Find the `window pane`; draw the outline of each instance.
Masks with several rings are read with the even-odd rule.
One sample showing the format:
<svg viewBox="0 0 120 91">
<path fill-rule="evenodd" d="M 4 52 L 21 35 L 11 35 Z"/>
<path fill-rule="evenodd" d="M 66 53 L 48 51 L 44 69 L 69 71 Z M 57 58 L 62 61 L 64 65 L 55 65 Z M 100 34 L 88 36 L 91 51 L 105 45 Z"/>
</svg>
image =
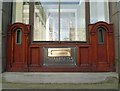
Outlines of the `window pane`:
<svg viewBox="0 0 120 91">
<path fill-rule="evenodd" d="M 58 0 L 53 0 L 53 2 L 50 1 L 52 0 L 46 0 L 48 1 L 42 0 L 39 1 L 41 2 L 35 2 L 34 5 L 35 3 L 34 8 L 34 35 L 33 40 L 36 41 L 58 41 Z"/>
<path fill-rule="evenodd" d="M 40 0 L 40 2 L 35 2 L 34 9 L 34 35 L 33 40 L 36 41 L 59 41 L 59 33 L 60 35 L 60 41 L 86 41 L 86 33 L 85 16 L 85 2 L 81 2 L 81 0 L 70 1 L 66 0 L 61 0 L 60 5 L 60 21 L 58 21 L 59 16 L 58 7 L 58 0 L 50 0 L 44 1 L 46 0 Z M 59 30 L 59 22 L 60 24 L 60 33 Z"/>
<path fill-rule="evenodd" d="M 27 24 L 29 24 L 29 3 L 27 2 L 13 2 L 13 11 L 12 16 L 13 14 L 12 19 L 12 23 L 19 22 Z"/>
<path fill-rule="evenodd" d="M 98 31 L 98 39 L 99 43 L 103 43 L 104 41 L 104 29 L 103 28 L 99 28 Z"/>
<path fill-rule="evenodd" d="M 104 21 L 109 23 L 109 10 L 108 1 L 107 0 L 103 1 L 105 0 L 99 0 L 101 1 L 96 0 L 96 2 L 92 2 L 92 0 L 89 1 L 91 1 L 90 4 L 90 23 L 95 23 L 99 21 Z"/>
<path fill-rule="evenodd" d="M 61 1 L 60 16 L 60 40 L 63 41 L 86 41 L 86 30 L 85 15 L 85 2 L 81 2 L 81 0 L 67 1 L 69 0 L 63 0 Z"/>
<path fill-rule="evenodd" d="M 16 32 L 16 44 L 21 44 L 21 35 L 22 37 L 21 33 L 21 29 L 17 29 Z"/>
</svg>

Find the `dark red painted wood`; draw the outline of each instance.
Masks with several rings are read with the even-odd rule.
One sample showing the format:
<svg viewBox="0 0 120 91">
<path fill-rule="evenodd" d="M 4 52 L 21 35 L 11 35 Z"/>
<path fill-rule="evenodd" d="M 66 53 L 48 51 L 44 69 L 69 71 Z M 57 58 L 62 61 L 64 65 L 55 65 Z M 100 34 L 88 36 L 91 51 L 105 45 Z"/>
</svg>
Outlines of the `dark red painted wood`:
<svg viewBox="0 0 120 91">
<path fill-rule="evenodd" d="M 89 47 L 87 48 L 88 47 L 84 47 L 82 48 L 81 46 L 80 51 L 80 60 L 79 58 L 80 62 L 80 66 L 84 66 L 82 67 L 87 66 L 89 65 Z"/>
<path fill-rule="evenodd" d="M 21 23 L 14 23 L 16 24 L 9 25 L 8 36 L 8 47 L 10 44 L 10 48 L 9 46 L 7 50 L 8 51 L 7 64 L 7 70 L 10 71 L 28 71 L 28 63 L 27 65 L 28 59 L 28 55 L 29 39 L 29 31 L 30 31 L 28 27 L 30 27 L 30 25 L 26 25 Z M 22 41 L 20 45 L 16 44 L 16 29 L 18 29 L 19 27 L 22 31 Z"/>
<path fill-rule="evenodd" d="M 96 72 L 100 71 L 104 72 L 111 71 L 115 71 L 114 52 L 114 47 L 113 30 L 113 26 L 112 24 L 108 24 L 104 22 L 98 22 L 94 24 L 90 24 L 88 28 L 89 28 L 89 32 L 88 30 L 89 36 L 89 43 L 81 44 L 83 43 L 53 43 L 55 44 L 51 43 L 36 43 L 38 44 L 33 43 L 31 44 L 29 36 L 30 30 L 30 25 L 23 24 L 21 23 L 16 23 L 8 26 L 8 45 L 9 45 L 7 49 L 7 71 L 31 71 L 36 72 L 34 71 L 43 72 Z M 77 51 L 76 52 L 77 58 L 76 66 L 72 67 L 68 66 L 57 67 L 53 66 L 46 67 L 42 65 L 43 55 L 44 55 L 42 49 L 44 47 L 60 47 L 62 46 L 67 47 L 71 46 L 76 47 Z M 15 31 L 17 28 L 21 28 L 22 30 L 22 45 L 19 45 L 19 46 L 15 44 L 15 40 L 16 36 Z M 104 40 L 105 40 L 104 44 L 99 44 L 98 41 L 98 27 L 102 27 L 105 29 Z"/>
<path fill-rule="evenodd" d="M 114 60 L 115 60 L 113 55 L 114 53 L 113 34 L 113 30 L 112 26 L 113 26 L 112 24 L 108 24 L 104 22 L 97 22 L 97 23 L 89 25 L 90 38 L 91 48 L 90 47 L 91 52 L 91 56 L 92 64 L 95 66 L 93 66 L 94 68 L 93 69 L 97 68 L 95 69 L 99 70 L 104 71 L 106 70 L 107 72 L 107 68 L 108 68 L 113 71 L 115 70 Z M 104 44 L 99 44 L 98 41 L 98 30 L 96 30 L 100 27 L 101 27 L 105 29 L 104 36 Z M 109 65 L 112 64 L 112 67 Z M 109 59 L 113 58 L 112 59 L 112 60 Z M 114 63 L 111 63 L 112 62 Z"/>
</svg>

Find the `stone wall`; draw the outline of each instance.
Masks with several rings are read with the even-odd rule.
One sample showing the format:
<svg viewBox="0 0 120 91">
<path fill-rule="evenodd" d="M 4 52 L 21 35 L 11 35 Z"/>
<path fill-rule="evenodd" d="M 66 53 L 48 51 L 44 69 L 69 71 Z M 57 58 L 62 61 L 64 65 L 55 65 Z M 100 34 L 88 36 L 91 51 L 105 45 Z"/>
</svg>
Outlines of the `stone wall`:
<svg viewBox="0 0 120 91">
<path fill-rule="evenodd" d="M 7 45 L 10 45 L 8 44 L 7 43 L 7 28 L 8 24 L 10 24 L 12 18 L 11 15 L 11 5 L 13 5 L 9 2 L 2 2 L 2 6 L 3 4 L 2 8 L 1 13 L 2 11 L 2 46 L 0 50 L 2 49 L 2 56 L 1 61 L 2 59 L 2 72 L 5 71 L 6 65 L 6 64 L 7 59 L 6 61 L 7 57 L 6 55 L 7 53 L 6 50 L 7 52 L 6 48 L 7 50 Z M 1 5 L 0 4 L 0 6 L 1 6 Z M 1 19 L 0 18 L 0 20 L 1 20 Z"/>
<path fill-rule="evenodd" d="M 117 2 L 111 2 L 110 5 L 110 10 L 111 8 L 110 13 L 110 17 L 111 15 L 110 20 L 113 25 L 114 23 L 114 37 L 115 51 L 115 56 L 116 64 L 116 68 L 117 70 L 115 71 L 119 72 L 118 68 L 119 69 L 120 69 L 119 66 L 120 60 L 119 62 L 120 58 L 120 24 L 119 26 L 120 20 L 120 1 L 119 3 Z"/>
<path fill-rule="evenodd" d="M 2 2 L 0 2 L 0 72 L 2 72 Z"/>
<path fill-rule="evenodd" d="M 118 54 L 119 58 L 118 56 L 119 62 L 119 67 L 118 65 L 119 73 L 119 78 L 120 76 L 120 0 L 118 4 L 119 17 L 119 32 L 118 37 L 118 41 L 119 45 L 118 43 L 119 48 L 118 52 L 119 50 Z M 120 77 L 119 79 L 119 84 L 120 82 Z"/>
</svg>

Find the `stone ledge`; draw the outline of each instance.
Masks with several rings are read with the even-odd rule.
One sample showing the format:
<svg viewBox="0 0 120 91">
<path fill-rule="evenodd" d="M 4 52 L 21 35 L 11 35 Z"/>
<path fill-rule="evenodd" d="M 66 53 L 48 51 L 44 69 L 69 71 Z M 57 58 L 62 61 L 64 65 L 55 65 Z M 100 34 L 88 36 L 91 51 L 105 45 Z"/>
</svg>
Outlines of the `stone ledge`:
<svg viewBox="0 0 120 91">
<path fill-rule="evenodd" d="M 41 72 L 37 73 L 38 72 L 30 72 L 26 73 L 22 72 L 6 72 L 2 74 L 2 76 L 5 80 L 5 81 L 9 82 L 18 83 L 99 83 L 104 81 L 109 78 L 117 78 L 118 80 L 118 74 L 114 72 L 100 73 L 51 73 L 53 72 L 49 73 L 45 72 L 46 73 Z"/>
</svg>

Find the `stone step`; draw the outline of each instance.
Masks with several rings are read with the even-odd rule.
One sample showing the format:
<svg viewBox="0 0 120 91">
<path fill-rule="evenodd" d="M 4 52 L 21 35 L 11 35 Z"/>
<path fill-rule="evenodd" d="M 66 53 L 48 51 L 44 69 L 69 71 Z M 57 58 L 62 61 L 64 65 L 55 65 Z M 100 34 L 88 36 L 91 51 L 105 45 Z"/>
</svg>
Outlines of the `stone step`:
<svg viewBox="0 0 120 91">
<path fill-rule="evenodd" d="M 118 74 L 114 72 L 93 73 L 80 73 L 82 72 L 76 73 L 77 72 L 73 73 L 56 73 L 48 72 L 50 73 L 44 72 L 46 73 L 42 72 L 27 72 L 29 73 L 25 72 L 6 72 L 2 74 L 2 77 L 8 82 L 23 83 L 98 83 L 104 81 L 108 78 L 111 77 L 118 78 Z"/>
</svg>

